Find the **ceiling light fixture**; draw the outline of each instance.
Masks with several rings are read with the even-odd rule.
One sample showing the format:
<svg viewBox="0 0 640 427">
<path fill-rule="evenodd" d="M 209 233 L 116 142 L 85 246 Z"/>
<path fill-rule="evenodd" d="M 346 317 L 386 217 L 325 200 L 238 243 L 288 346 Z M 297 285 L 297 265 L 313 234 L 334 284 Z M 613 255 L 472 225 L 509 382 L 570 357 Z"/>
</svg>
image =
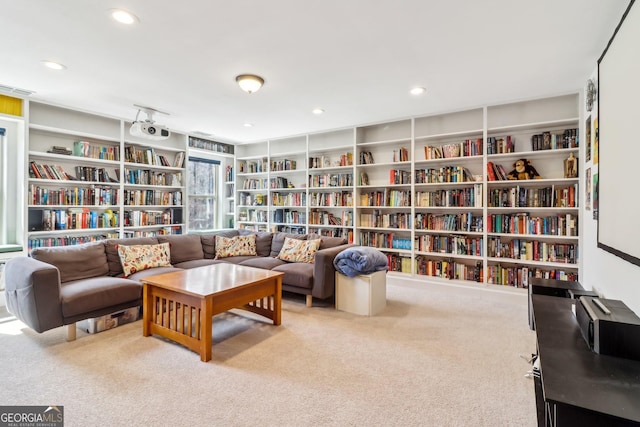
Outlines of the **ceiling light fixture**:
<svg viewBox="0 0 640 427">
<path fill-rule="evenodd" d="M 420 95 L 426 92 L 426 89 L 423 87 L 415 87 L 411 89 L 410 92 L 413 95 Z"/>
<path fill-rule="evenodd" d="M 111 9 L 110 12 L 112 18 L 118 22 L 123 23 L 121 24 L 131 25 L 135 23 L 139 22 L 139 18 L 135 15 L 125 10 L 121 9 Z"/>
<path fill-rule="evenodd" d="M 64 70 L 68 68 L 63 64 L 57 62 L 46 60 L 42 60 L 44 61 L 41 61 L 44 66 L 53 70 Z"/>
<path fill-rule="evenodd" d="M 247 128 L 252 128 L 254 125 L 251 123 L 244 123 L 243 126 Z"/>
<path fill-rule="evenodd" d="M 242 90 L 250 94 L 256 92 L 261 88 L 264 83 L 264 79 L 256 75 L 248 74 L 244 74 L 236 76 L 236 81 Z"/>
<path fill-rule="evenodd" d="M 316 108 L 312 110 L 312 113 L 316 115 L 320 115 L 324 113 L 325 110 L 320 108 Z"/>
</svg>

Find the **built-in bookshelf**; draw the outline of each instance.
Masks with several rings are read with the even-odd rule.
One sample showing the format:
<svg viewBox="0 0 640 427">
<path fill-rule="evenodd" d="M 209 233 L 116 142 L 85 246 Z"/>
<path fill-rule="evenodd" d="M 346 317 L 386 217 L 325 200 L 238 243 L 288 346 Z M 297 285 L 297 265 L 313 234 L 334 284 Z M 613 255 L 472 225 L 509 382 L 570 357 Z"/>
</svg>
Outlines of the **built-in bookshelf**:
<svg viewBox="0 0 640 427">
<path fill-rule="evenodd" d="M 246 202 L 237 206 L 238 225 L 257 230 L 312 232 L 327 236 L 343 236 L 353 243 L 375 247 L 387 256 L 391 273 L 431 280 L 449 280 L 526 287 L 531 276 L 576 280 L 579 272 L 579 178 L 566 171 L 565 162 L 570 156 L 578 158 L 580 142 L 577 94 L 566 95 L 389 122 L 246 145 L 237 146 L 236 167 L 244 169 L 242 180 L 238 178 L 236 197 Z M 507 178 L 517 159 L 527 159 L 539 173 L 539 179 L 513 180 Z"/>
<path fill-rule="evenodd" d="M 176 134 L 159 144 L 131 137 L 125 131 L 130 124 L 120 120 L 36 102 L 29 102 L 29 122 L 27 206 L 28 224 L 27 238 L 29 250 L 38 247 L 82 243 L 106 238 L 179 233 L 183 231 L 182 219 L 184 186 L 183 182 L 186 144 L 184 136 Z"/>
</svg>

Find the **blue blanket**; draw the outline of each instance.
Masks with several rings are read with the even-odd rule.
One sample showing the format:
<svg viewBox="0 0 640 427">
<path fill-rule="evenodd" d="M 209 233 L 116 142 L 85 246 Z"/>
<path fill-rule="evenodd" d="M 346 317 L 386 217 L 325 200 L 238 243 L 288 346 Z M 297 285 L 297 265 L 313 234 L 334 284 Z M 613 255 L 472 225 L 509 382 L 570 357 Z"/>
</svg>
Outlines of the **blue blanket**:
<svg viewBox="0 0 640 427">
<path fill-rule="evenodd" d="M 388 263 L 386 255 L 374 248 L 361 246 L 355 246 L 347 249 L 339 253 L 334 260 L 334 266 L 337 271 L 349 277 L 354 277 L 363 274 L 370 274 L 379 271 L 388 271 Z"/>
</svg>

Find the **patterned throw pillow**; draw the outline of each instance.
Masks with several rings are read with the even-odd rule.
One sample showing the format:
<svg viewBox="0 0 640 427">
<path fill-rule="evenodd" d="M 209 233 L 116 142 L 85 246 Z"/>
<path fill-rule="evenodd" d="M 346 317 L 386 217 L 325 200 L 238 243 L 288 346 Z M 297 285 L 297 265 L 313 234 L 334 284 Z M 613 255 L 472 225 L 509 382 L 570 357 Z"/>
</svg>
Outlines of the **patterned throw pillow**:
<svg viewBox="0 0 640 427">
<path fill-rule="evenodd" d="M 230 238 L 217 235 L 215 237 L 215 245 L 216 255 L 215 259 L 237 256 L 256 256 L 256 234 L 250 234 L 252 235 L 237 236 Z"/>
<path fill-rule="evenodd" d="M 286 237 L 283 246 L 277 258 L 285 261 L 292 262 L 313 263 L 314 261 L 315 255 L 321 243 L 321 239 L 306 240 L 302 240 Z"/>
<path fill-rule="evenodd" d="M 170 267 L 170 247 L 169 243 L 151 245 L 118 245 L 117 250 L 124 273 L 125 277 L 140 271 L 156 267 Z"/>
</svg>

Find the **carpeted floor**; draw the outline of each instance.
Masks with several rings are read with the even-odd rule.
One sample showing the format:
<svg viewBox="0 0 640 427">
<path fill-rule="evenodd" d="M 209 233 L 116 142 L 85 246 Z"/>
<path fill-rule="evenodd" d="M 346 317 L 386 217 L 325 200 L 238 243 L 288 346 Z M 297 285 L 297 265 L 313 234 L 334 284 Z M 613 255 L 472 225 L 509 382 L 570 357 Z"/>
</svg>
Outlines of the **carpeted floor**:
<svg viewBox="0 0 640 427">
<path fill-rule="evenodd" d="M 387 289 L 388 306 L 379 316 L 367 317 L 337 311 L 330 306 L 306 308 L 302 299 L 288 295 L 283 304 L 282 326 L 275 327 L 243 312 L 222 314 L 214 318 L 213 360 L 203 364 L 196 353 L 156 337 L 142 337 L 140 321 L 90 336 L 78 330 L 78 340 L 66 343 L 64 327 L 38 335 L 11 318 L 0 319 L 0 359 L 4 368 L 0 380 L 0 405 L 64 405 L 66 426 L 126 426 L 131 425 L 188 426 L 536 426 L 533 384 L 524 374 L 531 368 L 520 356 L 528 356 L 535 350 L 535 335 L 527 326 L 526 292 L 500 291 L 389 279 Z"/>
</svg>

